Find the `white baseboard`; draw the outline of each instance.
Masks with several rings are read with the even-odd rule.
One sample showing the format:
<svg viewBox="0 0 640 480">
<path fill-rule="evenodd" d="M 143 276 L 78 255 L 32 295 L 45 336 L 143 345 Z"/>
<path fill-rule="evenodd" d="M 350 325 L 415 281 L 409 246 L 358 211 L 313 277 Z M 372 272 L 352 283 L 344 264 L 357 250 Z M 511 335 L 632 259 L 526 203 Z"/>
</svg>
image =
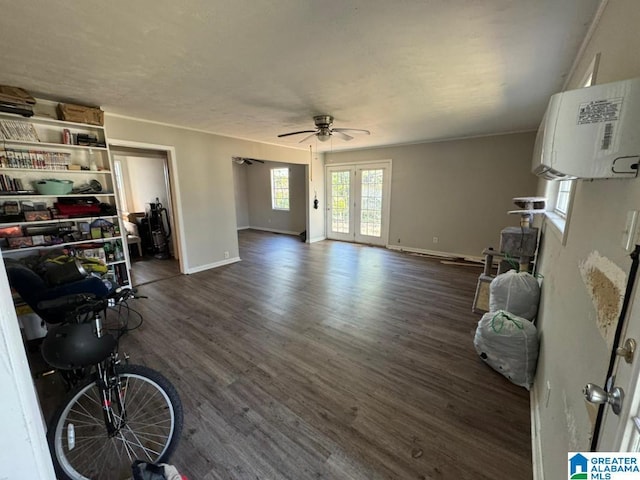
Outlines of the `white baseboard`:
<svg viewBox="0 0 640 480">
<path fill-rule="evenodd" d="M 448 258 L 459 258 L 471 261 L 482 262 L 484 261 L 484 257 L 480 256 L 472 256 L 464 254 L 454 253 L 450 252 L 438 251 L 423 249 L 411 247 L 407 247 L 396 245 L 387 245 L 387 248 L 395 251 L 415 253 L 439 257 Z"/>
<path fill-rule="evenodd" d="M 301 232 L 288 231 L 284 230 L 275 229 L 260 227 L 250 226 L 252 227 L 247 227 L 253 230 L 263 231 L 282 234 L 292 235 L 299 236 Z"/>
<path fill-rule="evenodd" d="M 234 263 L 241 261 L 240 257 L 232 257 L 234 258 L 225 259 L 221 261 L 195 267 L 186 269 L 185 274 L 192 274 L 211 269 Z"/>
<path fill-rule="evenodd" d="M 244 230 L 252 228 L 249 226 L 240 226 L 236 228 L 238 229 L 236 230 Z"/>
<path fill-rule="evenodd" d="M 326 236 L 318 236 L 320 237 L 315 237 L 307 240 L 307 243 L 313 243 L 321 241 L 326 240 Z"/>
<path fill-rule="evenodd" d="M 533 480 L 544 480 L 544 474 L 542 458 L 542 448 L 540 434 L 540 408 L 536 392 L 535 385 L 530 392 L 531 427 L 532 462 L 533 474 Z"/>
</svg>

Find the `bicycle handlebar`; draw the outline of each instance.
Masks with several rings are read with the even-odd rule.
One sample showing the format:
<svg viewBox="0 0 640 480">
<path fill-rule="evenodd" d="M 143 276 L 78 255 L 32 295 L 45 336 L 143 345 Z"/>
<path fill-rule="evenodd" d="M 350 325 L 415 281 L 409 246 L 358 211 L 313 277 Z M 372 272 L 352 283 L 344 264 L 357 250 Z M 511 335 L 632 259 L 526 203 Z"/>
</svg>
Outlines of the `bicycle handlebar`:
<svg viewBox="0 0 640 480">
<path fill-rule="evenodd" d="M 106 297 L 97 298 L 95 294 L 85 293 L 87 294 L 73 294 L 64 296 L 49 300 L 38 302 L 37 307 L 41 310 L 62 310 L 68 314 L 72 313 L 75 315 L 92 312 L 98 312 L 106 309 L 112 301 L 116 304 L 130 298 L 148 298 L 143 296 L 138 296 L 135 289 L 123 289 L 116 290 L 116 291 Z"/>
<path fill-rule="evenodd" d="M 96 299 L 96 294 L 70 294 L 49 300 L 45 300 L 38 302 L 37 306 L 39 310 L 60 309 L 65 309 L 65 307 L 74 307 L 91 302 L 91 301 Z"/>
</svg>

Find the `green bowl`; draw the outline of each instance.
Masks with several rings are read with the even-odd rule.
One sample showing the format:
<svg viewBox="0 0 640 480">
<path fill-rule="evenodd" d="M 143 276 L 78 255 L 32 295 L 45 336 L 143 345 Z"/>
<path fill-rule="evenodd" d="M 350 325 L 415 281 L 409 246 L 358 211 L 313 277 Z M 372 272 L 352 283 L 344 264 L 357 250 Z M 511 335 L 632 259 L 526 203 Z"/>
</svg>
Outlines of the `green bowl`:
<svg viewBox="0 0 640 480">
<path fill-rule="evenodd" d="M 73 188 L 73 181 L 67 180 L 49 179 L 34 182 L 35 187 L 39 194 L 46 195 L 65 195 L 71 193 Z"/>
</svg>

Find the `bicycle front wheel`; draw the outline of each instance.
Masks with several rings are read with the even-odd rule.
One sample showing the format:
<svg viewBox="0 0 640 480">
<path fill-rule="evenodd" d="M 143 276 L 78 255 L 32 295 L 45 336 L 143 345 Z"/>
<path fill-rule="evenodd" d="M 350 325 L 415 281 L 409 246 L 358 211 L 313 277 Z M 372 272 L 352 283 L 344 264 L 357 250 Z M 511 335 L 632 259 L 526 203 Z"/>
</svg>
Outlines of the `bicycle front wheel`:
<svg viewBox="0 0 640 480">
<path fill-rule="evenodd" d="M 165 377 L 150 368 L 133 365 L 119 366 L 117 372 L 122 386 L 121 391 L 124 407 L 124 414 L 112 405 L 111 410 L 118 420 L 122 420 L 120 428 L 110 435 L 107 431 L 100 392 L 95 379 L 84 384 L 71 392 L 52 419 L 47 435 L 50 449 L 59 478 L 75 480 L 83 479 L 100 480 L 117 480 L 131 478 L 131 463 L 137 459 L 152 463 L 166 461 L 177 445 L 181 432 L 183 420 L 182 406 L 176 390 Z"/>
</svg>

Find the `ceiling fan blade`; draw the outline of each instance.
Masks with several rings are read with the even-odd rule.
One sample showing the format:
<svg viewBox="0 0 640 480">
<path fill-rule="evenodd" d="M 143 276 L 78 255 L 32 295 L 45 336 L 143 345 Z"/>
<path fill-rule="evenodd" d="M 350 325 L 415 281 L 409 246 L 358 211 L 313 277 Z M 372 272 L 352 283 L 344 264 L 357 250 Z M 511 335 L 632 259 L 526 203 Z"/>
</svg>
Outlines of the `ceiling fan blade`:
<svg viewBox="0 0 640 480">
<path fill-rule="evenodd" d="M 345 132 L 360 133 L 368 135 L 370 135 L 370 131 L 368 130 L 361 129 L 343 128 L 333 128 L 332 131 L 335 132 Z"/>
<path fill-rule="evenodd" d="M 263 164 L 266 162 L 258 159 L 252 159 L 252 161 L 258 162 Z"/>
<path fill-rule="evenodd" d="M 313 131 L 315 132 L 310 135 L 302 139 L 299 143 L 303 143 L 304 142 L 310 138 L 317 135 L 318 132 L 317 131 Z"/>
<path fill-rule="evenodd" d="M 300 134 L 305 133 L 314 133 L 318 130 L 305 130 L 303 131 L 299 131 L 282 134 L 278 135 L 278 138 L 286 137 L 288 136 Z"/>
<path fill-rule="evenodd" d="M 341 140 L 349 141 L 353 139 L 354 137 L 351 136 L 346 134 L 341 131 L 338 131 L 335 129 L 332 130 L 332 135 L 337 136 L 337 137 L 343 139 Z"/>
</svg>

